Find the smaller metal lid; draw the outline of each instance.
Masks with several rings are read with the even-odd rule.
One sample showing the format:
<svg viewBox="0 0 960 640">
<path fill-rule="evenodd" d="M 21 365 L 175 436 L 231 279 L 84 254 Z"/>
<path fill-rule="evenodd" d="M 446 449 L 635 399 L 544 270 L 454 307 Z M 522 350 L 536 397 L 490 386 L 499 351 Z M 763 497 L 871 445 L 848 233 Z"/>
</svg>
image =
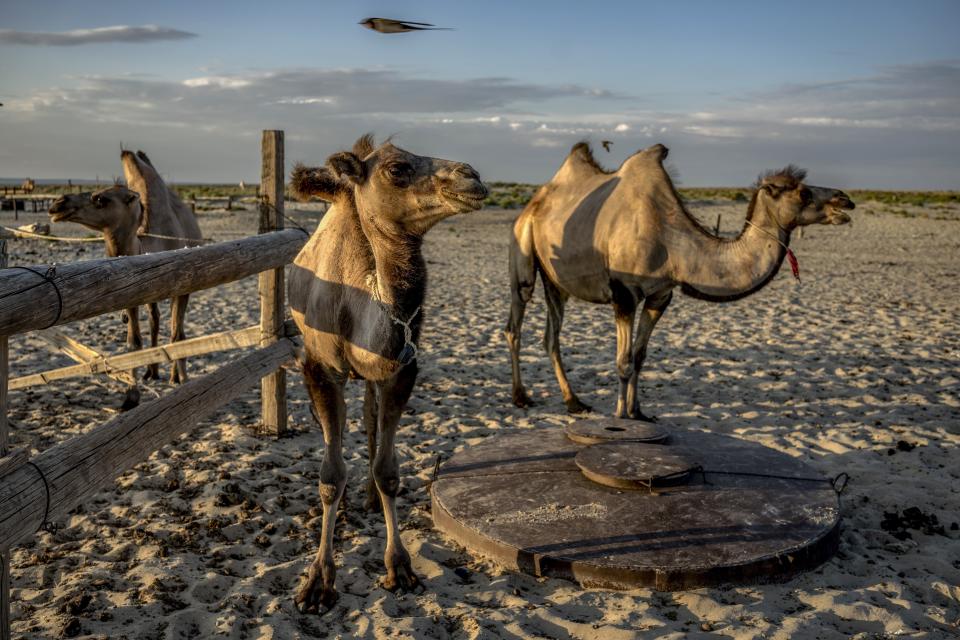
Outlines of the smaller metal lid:
<svg viewBox="0 0 960 640">
<path fill-rule="evenodd" d="M 614 441 L 625 441 L 655 443 L 666 441 L 669 435 L 665 429 L 655 424 L 633 420 L 617 418 L 590 418 L 576 421 L 567 425 L 565 431 L 568 438 L 579 444 L 595 444 Z"/>
<path fill-rule="evenodd" d="M 678 447 L 628 441 L 624 442 L 610 442 L 588 446 L 576 454 L 575 462 L 587 478 L 599 484 L 617 488 L 652 490 L 657 487 L 681 484 L 688 482 L 691 473 L 700 467 L 700 463 L 690 452 Z"/>
</svg>

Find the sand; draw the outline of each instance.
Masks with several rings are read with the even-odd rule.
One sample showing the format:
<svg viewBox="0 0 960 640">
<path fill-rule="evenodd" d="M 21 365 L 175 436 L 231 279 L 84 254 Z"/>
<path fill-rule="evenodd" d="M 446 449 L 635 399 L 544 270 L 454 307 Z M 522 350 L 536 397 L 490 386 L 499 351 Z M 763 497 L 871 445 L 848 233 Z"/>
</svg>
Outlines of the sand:
<svg viewBox="0 0 960 640">
<path fill-rule="evenodd" d="M 397 597 L 379 587 L 384 539 L 382 517 L 362 512 L 366 456 L 359 418 L 362 385 L 349 386 L 348 490 L 337 533 L 339 604 L 324 616 L 301 616 L 292 605 L 293 592 L 318 546 L 318 474 L 323 445 L 298 374 L 289 375 L 292 435 L 277 442 L 257 434 L 258 392 L 253 390 L 125 474 L 51 533 L 43 533 L 13 549 L 13 636 L 34 639 L 68 636 L 99 638 L 624 638 L 945 638 L 957 636 L 960 614 L 960 464 L 960 294 L 960 207 L 894 210 L 862 202 L 850 226 L 810 228 L 793 242 L 804 282 L 798 287 L 785 269 L 763 292 L 739 302 L 717 306 L 678 295 L 655 331 L 642 381 L 644 408 L 670 426 L 700 428 L 748 439 L 804 459 L 826 476 L 845 471 L 853 478 L 842 499 L 843 525 L 839 553 L 824 565 L 784 583 L 677 592 L 583 590 L 571 582 L 513 574 L 461 548 L 432 529 L 427 486 L 435 461 L 505 429 L 554 427 L 569 422 L 548 360 L 540 346 L 545 311 L 539 287 L 527 312 L 522 367 L 536 406 L 524 411 L 510 405 L 509 359 L 501 333 L 508 311 L 507 240 L 514 212 L 484 211 L 446 221 L 427 236 L 430 283 L 419 380 L 401 424 L 397 446 L 403 485 L 398 502 L 405 542 L 427 591 Z M 42 450 L 108 420 L 122 399 L 122 386 L 105 378 L 82 378 L 11 392 L 12 445 Z M 571 302 L 561 340 L 572 383 L 584 401 L 609 416 L 615 403 L 614 330 L 610 308 Z M 185 325 L 189 337 L 250 325 L 258 319 L 255 278 L 193 296 Z M 11 264 L 64 262 L 101 256 L 102 247 L 10 241 Z M 13 376 L 71 363 L 28 334 L 10 338 Z M 118 313 L 68 326 L 71 335 L 104 351 L 120 351 L 124 332 Z M 201 213 L 204 235 L 224 240 L 255 231 L 252 212 Z M 729 233 L 740 226 L 745 206 L 699 202 L 695 211 L 712 226 L 719 212 Z M 938 520 L 945 530 L 898 528 L 884 515 L 914 507 Z M 190 375 L 199 376 L 236 354 L 191 358 Z M 150 383 L 145 400 L 170 389 L 165 383 Z M 293 214 L 313 229 L 319 216 L 311 212 Z M 1 212 L 0 224 L 11 224 L 12 212 Z M 44 218 L 21 214 L 21 225 Z"/>
</svg>

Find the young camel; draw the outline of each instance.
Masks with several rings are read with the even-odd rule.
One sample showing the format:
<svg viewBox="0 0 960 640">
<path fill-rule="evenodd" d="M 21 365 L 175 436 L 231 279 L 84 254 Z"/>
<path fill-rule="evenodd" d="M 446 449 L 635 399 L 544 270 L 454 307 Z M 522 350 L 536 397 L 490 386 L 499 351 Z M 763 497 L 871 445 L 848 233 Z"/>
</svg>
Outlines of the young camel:
<svg viewBox="0 0 960 640">
<path fill-rule="evenodd" d="M 145 153 L 125 150 L 120 153 L 125 177 L 128 187 L 139 194 L 143 212 L 137 231 L 143 254 L 200 245 L 202 241 L 202 235 L 195 215 L 164 182 Z M 183 326 L 189 294 L 171 298 L 170 334 L 173 343 L 186 337 Z M 174 362 L 171 371 L 171 380 L 174 384 L 187 381 L 185 361 L 181 359 Z M 151 308 L 151 342 L 156 345 L 159 328 L 159 317 L 154 304 Z"/>
<path fill-rule="evenodd" d="M 375 149 L 370 135 L 358 139 L 351 152 L 336 153 L 328 159 L 328 167 L 309 169 L 298 165 L 292 176 L 293 189 L 301 196 L 317 196 L 333 203 L 316 231 L 295 260 L 289 280 L 289 298 L 294 320 L 302 331 L 306 357 L 304 372 L 307 388 L 323 430 L 325 450 L 320 472 L 320 495 L 324 510 L 319 550 L 295 599 L 302 612 L 327 611 L 336 600 L 333 540 L 337 507 L 345 488 L 346 470 L 341 449 L 345 423 L 344 386 L 348 376 L 365 379 L 364 420 L 369 446 L 370 472 L 368 507 L 375 487 L 383 508 L 387 537 L 384 558 L 387 574 L 383 584 L 389 590 L 410 590 L 420 585 L 399 535 L 395 500 L 399 486 L 399 467 L 394 448 L 395 431 L 417 375 L 417 344 L 422 323 L 428 271 L 421 250 L 424 234 L 443 218 L 478 209 L 488 192 L 470 165 L 412 154 L 387 143 Z"/>
<path fill-rule="evenodd" d="M 141 217 L 140 195 L 122 186 L 115 186 L 92 193 L 67 194 L 60 197 L 53 203 L 48 212 L 51 222 L 73 222 L 102 233 L 105 244 L 105 252 L 108 257 L 139 255 L 143 252 L 137 232 Z M 143 345 L 140 330 L 138 308 L 125 309 L 124 316 L 127 326 L 126 344 L 129 350 L 140 350 Z M 155 302 L 150 305 L 151 330 L 155 326 L 159 313 Z M 157 377 L 157 365 L 150 365 L 145 378 Z M 130 408 L 129 402 L 136 404 L 129 391 L 125 408 Z M 152 330 L 153 346 L 157 345 L 157 333 Z"/>
<path fill-rule="evenodd" d="M 539 190 L 514 224 L 510 250 L 511 311 L 505 334 L 511 352 L 513 403 L 522 408 L 532 403 L 521 381 L 519 361 L 521 331 L 525 307 L 532 295 L 538 272 L 542 279 L 548 310 L 544 346 L 551 358 L 567 409 L 572 413 L 591 410 L 572 391 L 561 361 L 559 338 L 566 300 L 571 296 L 588 302 L 613 305 L 617 336 L 616 366 L 620 381 L 616 417 L 650 420 L 641 410 L 637 390 L 638 375 L 644 362 L 651 332 L 669 304 L 675 287 L 692 297 L 717 302 L 737 300 L 759 291 L 773 279 L 787 254 L 791 231 L 800 226 L 815 224 L 845 224 L 851 220 L 845 212 L 855 205 L 841 190 L 804 185 L 805 172 L 792 166 L 760 176 L 750 202 L 744 227 L 736 239 L 715 238 L 687 212 L 662 164 L 669 150 L 659 143 L 628 158 L 615 173 L 600 168 L 586 143 L 576 144 L 556 175 Z M 634 318 L 641 302 L 640 318 L 634 335 Z"/>
</svg>

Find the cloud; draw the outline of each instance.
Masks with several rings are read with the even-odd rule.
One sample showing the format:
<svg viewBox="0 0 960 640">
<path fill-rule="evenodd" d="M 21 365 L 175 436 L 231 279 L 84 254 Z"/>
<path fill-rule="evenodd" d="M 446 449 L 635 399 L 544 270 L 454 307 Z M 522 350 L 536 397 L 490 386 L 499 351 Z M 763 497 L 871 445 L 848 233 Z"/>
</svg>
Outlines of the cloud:
<svg viewBox="0 0 960 640">
<path fill-rule="evenodd" d="M 177 80 L 130 76 L 73 78 L 71 86 L 39 90 L 26 98 L 5 101 L 4 114 L 16 126 L 4 128 L 4 146 L 22 150 L 6 164 L 0 151 L 0 175 L 23 175 L 27 168 L 72 159 L 74 168 L 59 175 L 109 174 L 117 140 L 161 152 L 166 151 L 166 167 L 177 179 L 219 180 L 258 175 L 256 140 L 261 129 L 276 128 L 287 131 L 288 158 L 316 162 L 370 130 L 382 135 L 398 133 L 398 143 L 414 152 L 469 161 L 488 179 L 537 181 L 549 178 L 571 145 L 582 139 L 616 141 L 613 151 L 601 158 L 613 167 L 629 153 L 657 142 L 666 143 L 687 184 L 747 185 L 759 171 L 793 162 L 809 167 L 815 180 L 841 187 L 956 188 L 960 165 L 960 63 L 938 62 L 921 65 L 883 68 L 869 76 L 828 83 L 778 86 L 764 92 L 713 99 L 687 111 L 649 109 L 649 103 L 628 102 L 626 96 L 581 86 L 540 84 L 501 77 L 441 80 L 386 68 L 358 69 L 303 68 L 182 78 Z M 71 152 L 66 142 L 43 158 L 39 139 L 68 141 L 77 148 Z M 92 150 L 103 147 L 102 163 L 93 169 Z"/>
<path fill-rule="evenodd" d="M 136 26 L 119 25 L 87 29 L 80 29 L 63 32 L 28 32 L 9 29 L 0 29 L 0 43 L 36 46 L 74 46 L 88 44 L 120 42 L 127 43 L 142 43 L 160 41 L 190 39 L 198 36 L 193 33 L 155 25 Z"/>
<path fill-rule="evenodd" d="M 465 80 L 439 80 L 412 76 L 388 69 L 295 69 L 241 74 L 194 77 L 179 82 L 147 78 L 92 76 L 80 78 L 78 86 L 38 91 L 28 99 L 19 101 L 9 108 L 29 111 L 66 112 L 101 121 L 125 122 L 136 112 L 136 121 L 144 124 L 182 126 L 189 124 L 237 126 L 266 120 L 309 121 L 322 117 L 368 114 L 408 118 L 433 114 L 480 113 L 492 110 L 522 110 L 554 100 L 616 101 L 623 97 L 574 85 L 554 86 L 520 82 L 507 78 L 490 77 Z M 146 103 L 157 108 L 147 122 L 139 112 Z"/>
</svg>

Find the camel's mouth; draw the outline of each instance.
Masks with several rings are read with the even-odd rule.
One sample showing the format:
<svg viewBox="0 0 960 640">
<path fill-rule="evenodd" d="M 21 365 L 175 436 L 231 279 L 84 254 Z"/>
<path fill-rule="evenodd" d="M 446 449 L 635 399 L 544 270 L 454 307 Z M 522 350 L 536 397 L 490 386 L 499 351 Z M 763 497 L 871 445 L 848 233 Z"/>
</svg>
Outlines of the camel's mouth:
<svg viewBox="0 0 960 640">
<path fill-rule="evenodd" d="M 486 189 L 481 195 L 461 192 L 456 192 L 441 188 L 439 192 L 446 198 L 467 207 L 462 211 L 476 210 L 481 208 L 486 197 Z"/>
<path fill-rule="evenodd" d="M 77 209 L 72 207 L 67 208 L 63 204 L 55 202 L 48 211 L 49 219 L 53 222 L 59 222 L 69 220 L 77 211 Z"/>
<path fill-rule="evenodd" d="M 828 224 L 838 225 L 850 223 L 852 218 L 840 208 L 831 207 L 827 209 L 827 215 L 825 221 Z"/>
</svg>

